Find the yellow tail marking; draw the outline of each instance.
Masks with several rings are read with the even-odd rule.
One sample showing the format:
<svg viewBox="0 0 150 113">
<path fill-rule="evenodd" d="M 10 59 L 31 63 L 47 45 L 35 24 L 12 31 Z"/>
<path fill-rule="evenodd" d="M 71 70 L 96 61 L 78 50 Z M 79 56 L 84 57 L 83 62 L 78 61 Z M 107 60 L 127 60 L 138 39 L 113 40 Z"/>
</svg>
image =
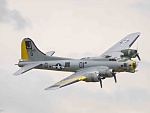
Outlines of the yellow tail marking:
<svg viewBox="0 0 150 113">
<path fill-rule="evenodd" d="M 27 60 L 28 59 L 28 55 L 25 42 L 26 41 L 22 40 L 21 47 L 21 59 L 23 59 Z"/>
</svg>

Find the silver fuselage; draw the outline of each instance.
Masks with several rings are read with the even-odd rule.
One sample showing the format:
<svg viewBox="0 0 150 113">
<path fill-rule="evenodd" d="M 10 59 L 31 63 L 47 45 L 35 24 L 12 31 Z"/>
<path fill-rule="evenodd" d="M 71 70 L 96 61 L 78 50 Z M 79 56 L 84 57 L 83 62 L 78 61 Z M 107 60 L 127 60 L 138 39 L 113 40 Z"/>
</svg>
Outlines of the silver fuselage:
<svg viewBox="0 0 150 113">
<path fill-rule="evenodd" d="M 21 67 L 22 67 L 28 64 L 31 64 L 39 62 L 43 65 L 37 67 L 36 69 L 41 69 L 50 70 L 61 71 L 76 72 L 78 70 L 91 67 L 104 66 L 109 67 L 107 68 L 112 69 L 116 72 L 121 72 L 128 71 L 130 70 L 131 62 L 130 60 L 122 62 L 116 61 L 111 61 L 107 60 L 105 61 L 97 60 L 81 59 L 74 59 L 70 60 L 61 60 L 45 61 L 19 61 L 18 66 Z"/>
</svg>

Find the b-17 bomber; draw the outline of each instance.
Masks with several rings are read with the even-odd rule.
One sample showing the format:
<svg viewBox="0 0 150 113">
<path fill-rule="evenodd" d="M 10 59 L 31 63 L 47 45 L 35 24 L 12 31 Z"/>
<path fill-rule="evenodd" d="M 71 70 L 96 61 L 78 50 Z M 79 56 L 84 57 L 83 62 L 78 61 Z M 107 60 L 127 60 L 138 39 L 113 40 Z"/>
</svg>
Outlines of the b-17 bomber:
<svg viewBox="0 0 150 113">
<path fill-rule="evenodd" d="M 140 61 L 141 59 L 139 55 L 138 50 L 134 49 L 130 49 L 130 48 L 136 40 L 137 40 L 141 33 L 137 32 L 128 35 L 122 39 L 113 46 L 110 48 L 105 52 L 99 56 L 95 57 L 87 57 L 79 59 L 68 58 L 60 57 L 53 56 L 55 52 L 56 51 L 52 51 L 45 53 L 41 52 L 30 38 L 25 38 L 22 40 L 21 47 L 21 58 L 17 64 L 20 68 L 21 67 L 18 71 L 13 74 L 16 75 L 20 75 L 32 69 L 37 69 L 52 70 L 59 71 L 74 72 L 73 74 L 66 78 L 45 89 L 46 90 L 52 90 L 61 88 L 80 81 L 91 82 L 99 82 L 100 84 L 101 89 L 102 87 L 102 81 L 107 78 L 114 78 L 115 83 L 117 83 L 116 73 L 117 74 L 123 72 L 135 73 L 138 65 L 138 63 L 134 60 L 133 59 L 137 57 Z"/>
</svg>

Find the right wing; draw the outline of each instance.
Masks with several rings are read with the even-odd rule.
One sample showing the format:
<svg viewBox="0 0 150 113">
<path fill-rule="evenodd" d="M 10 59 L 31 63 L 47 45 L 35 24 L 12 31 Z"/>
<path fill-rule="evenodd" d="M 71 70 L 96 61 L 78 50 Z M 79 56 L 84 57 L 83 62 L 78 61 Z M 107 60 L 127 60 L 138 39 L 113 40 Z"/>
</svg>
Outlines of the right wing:
<svg viewBox="0 0 150 113">
<path fill-rule="evenodd" d="M 103 57 L 108 57 L 106 56 L 111 57 L 120 57 L 121 53 L 122 55 L 121 50 L 129 49 L 137 39 L 140 35 L 142 33 L 138 32 L 135 32 L 137 33 L 133 33 L 128 35 L 122 39 L 120 41 L 110 48 L 100 56 Z"/>
</svg>

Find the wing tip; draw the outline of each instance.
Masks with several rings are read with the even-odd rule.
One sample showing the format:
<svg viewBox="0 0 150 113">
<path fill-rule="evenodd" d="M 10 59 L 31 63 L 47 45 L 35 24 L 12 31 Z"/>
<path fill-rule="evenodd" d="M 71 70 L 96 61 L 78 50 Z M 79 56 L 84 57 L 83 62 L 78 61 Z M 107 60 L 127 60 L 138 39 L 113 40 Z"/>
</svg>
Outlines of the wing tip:
<svg viewBox="0 0 150 113">
<path fill-rule="evenodd" d="M 51 86 L 44 89 L 45 90 L 55 90 L 61 88 L 58 86 Z"/>
<path fill-rule="evenodd" d="M 12 75 L 17 76 L 19 75 L 23 73 L 16 72 Z"/>
<path fill-rule="evenodd" d="M 136 35 L 141 35 L 141 32 L 133 32 L 135 33 L 131 33 L 131 34 Z M 129 34 L 129 35 L 130 35 L 130 34 Z"/>
</svg>

